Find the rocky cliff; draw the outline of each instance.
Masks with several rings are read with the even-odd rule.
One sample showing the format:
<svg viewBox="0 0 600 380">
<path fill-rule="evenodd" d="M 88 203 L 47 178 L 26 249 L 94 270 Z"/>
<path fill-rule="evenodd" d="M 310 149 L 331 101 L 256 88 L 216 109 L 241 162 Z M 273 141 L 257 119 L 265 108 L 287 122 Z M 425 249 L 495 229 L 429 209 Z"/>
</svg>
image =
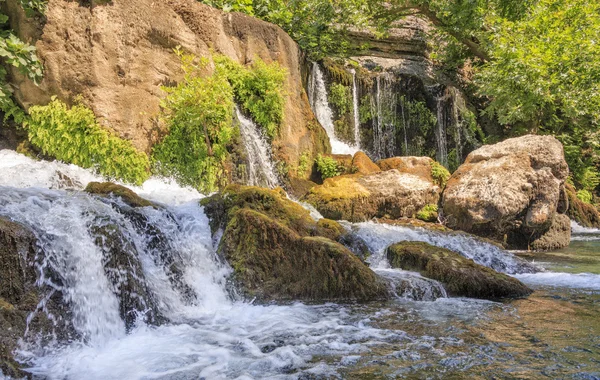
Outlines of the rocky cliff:
<svg viewBox="0 0 600 380">
<path fill-rule="evenodd" d="M 160 86 L 172 86 L 183 77 L 178 58 L 172 50 L 178 46 L 199 57 L 209 57 L 214 51 L 247 65 L 257 58 L 270 62 L 276 61 L 289 72 L 286 89 L 287 96 L 281 132 L 274 142 L 275 155 L 289 163 L 296 163 L 301 152 L 327 152 L 330 148 L 325 132 L 316 123 L 301 83 L 299 49 L 290 37 L 277 26 L 238 13 L 224 13 L 193 0 L 169 0 L 163 1 L 143 0 L 78 2 L 63 0 L 50 0 L 44 19 L 27 19 L 16 0 L 8 0 L 3 6 L 11 21 L 13 29 L 25 40 L 34 42 L 45 68 L 45 76 L 39 87 L 13 73 L 13 83 L 17 86 L 16 97 L 24 107 L 47 103 L 53 95 L 68 103 L 81 96 L 86 104 L 91 107 L 102 124 L 122 137 L 132 141 L 137 148 L 147 151 L 165 132 L 159 118 L 160 99 L 165 95 Z"/>
</svg>

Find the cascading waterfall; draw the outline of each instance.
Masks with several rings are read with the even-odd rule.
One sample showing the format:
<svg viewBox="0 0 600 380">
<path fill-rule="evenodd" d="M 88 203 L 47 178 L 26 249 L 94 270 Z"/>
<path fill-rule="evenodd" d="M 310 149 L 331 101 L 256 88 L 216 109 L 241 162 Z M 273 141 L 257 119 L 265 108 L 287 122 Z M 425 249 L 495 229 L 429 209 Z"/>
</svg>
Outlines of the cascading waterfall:
<svg viewBox="0 0 600 380">
<path fill-rule="evenodd" d="M 333 116 L 333 112 L 328 101 L 328 95 L 324 75 L 318 63 L 313 61 L 308 86 L 308 92 L 309 102 L 316 117 L 325 130 L 330 140 L 333 154 L 348 154 L 353 155 L 360 149 L 355 146 L 351 146 L 341 141 L 336 137 L 335 132 Z"/>
<path fill-rule="evenodd" d="M 436 153 L 436 158 L 439 163 L 448 168 L 448 155 L 446 131 L 447 131 L 449 122 L 446 109 L 446 103 L 449 95 L 444 92 L 436 96 L 437 124 L 435 134 L 437 148 Z"/>
<path fill-rule="evenodd" d="M 279 182 L 273 161 L 270 145 L 255 123 L 251 120 L 242 114 L 242 113 L 236 105 L 236 116 L 239 122 L 240 131 L 243 143 L 247 153 L 248 161 L 247 171 L 248 173 L 248 184 L 252 186 L 261 186 L 271 188 L 279 187 Z"/>
<path fill-rule="evenodd" d="M 231 268 L 216 255 L 207 217 L 198 201 L 203 196 L 194 191 L 163 180 L 152 179 L 133 191 L 156 203 L 156 207 L 132 208 L 117 197 L 99 197 L 80 192 L 90 181 L 103 180 L 88 171 L 62 163 L 36 161 L 11 151 L 0 151 L 0 215 L 29 226 L 39 240 L 43 268 L 53 271 L 61 280 L 60 284 L 42 276 L 39 280 L 61 294 L 71 311 L 73 327 L 77 332 L 73 341 L 57 342 L 45 347 L 36 336 L 25 336 L 17 356 L 34 376 L 52 379 L 100 379 L 263 378 L 344 377 L 343 370 L 353 365 L 364 355 L 385 361 L 440 352 L 439 356 L 425 357 L 436 369 L 471 368 L 470 362 L 452 361 L 457 348 L 471 356 L 485 355 L 487 361 L 494 361 L 494 346 L 469 345 L 460 337 L 454 337 L 446 315 L 476 319 L 499 304 L 466 299 L 448 299 L 441 284 L 413 273 L 389 268 L 384 251 L 390 244 L 404 240 L 422 241 L 454 250 L 482 264 L 516 276 L 531 285 L 542 286 L 560 284 L 571 288 L 600 289 L 600 275 L 537 272 L 537 268 L 494 246 L 461 234 L 446 234 L 415 228 L 393 226 L 369 222 L 344 225 L 365 242 L 373 253 L 369 260 L 371 267 L 390 282 L 400 300 L 384 306 L 321 305 L 262 306 L 239 300 L 228 284 Z M 442 325 L 444 335 L 433 339 L 429 330 L 425 336 L 410 335 L 398 329 L 377 327 L 374 321 L 390 318 L 393 324 L 414 312 L 418 313 L 415 320 L 426 319 Z M 392 356 L 376 356 L 371 347 L 395 347 Z M 123 305 L 133 305 L 137 312 L 132 320 L 123 311 Z M 451 343 L 446 353 L 444 344 L 433 346 L 432 339 Z M 112 266 L 115 258 L 120 258 L 120 266 Z M 412 299 L 435 301 L 414 303 Z M 321 217 L 313 210 L 314 218 Z"/>
<path fill-rule="evenodd" d="M 361 140 L 360 133 L 360 125 L 359 98 L 358 89 L 356 75 L 356 70 L 352 69 L 351 71 L 353 78 L 353 86 L 352 90 L 353 98 L 353 105 L 354 127 L 354 132 L 355 146 L 357 150 L 360 150 L 360 145 L 361 147 L 360 140 Z"/>
<path fill-rule="evenodd" d="M 376 77 L 374 104 L 372 102 L 372 114 L 377 116 L 373 120 L 373 154 L 377 160 L 395 156 L 396 146 L 396 126 L 397 122 L 396 118 L 397 110 L 397 95 L 394 91 L 394 86 L 395 82 L 393 74 L 389 73 L 382 73 Z"/>
</svg>

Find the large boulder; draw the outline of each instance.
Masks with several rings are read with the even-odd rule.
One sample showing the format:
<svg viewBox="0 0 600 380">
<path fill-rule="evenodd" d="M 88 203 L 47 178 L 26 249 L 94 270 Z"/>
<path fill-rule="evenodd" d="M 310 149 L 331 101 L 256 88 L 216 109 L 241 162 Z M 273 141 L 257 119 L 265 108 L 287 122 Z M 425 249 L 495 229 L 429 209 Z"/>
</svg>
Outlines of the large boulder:
<svg viewBox="0 0 600 380">
<path fill-rule="evenodd" d="M 39 58 L 44 64 L 44 77 L 39 87 L 20 75 L 17 69 L 11 71 L 11 81 L 15 89 L 15 96 L 22 105 L 47 104 L 54 95 L 67 103 L 80 96 L 93 111 L 103 125 L 132 142 L 136 148 L 148 152 L 153 144 L 164 135 L 165 130 L 159 119 L 161 98 L 165 95 L 160 86 L 171 86 L 184 78 L 180 60 L 173 50 L 178 47 L 199 57 L 208 57 L 213 53 L 223 54 L 237 62 L 248 64 L 260 58 L 266 62 L 278 62 L 289 74 L 285 85 L 286 97 L 280 133 L 273 143 L 275 156 L 291 165 L 296 165 L 302 153 L 308 151 L 313 155 L 330 152 L 330 144 L 324 129 L 319 126 L 310 107 L 302 82 L 301 69 L 301 53 L 296 43 L 280 28 L 272 24 L 238 13 L 226 13 L 194 0 L 169 0 L 85 1 L 55 0 L 49 2 L 43 18 L 27 18 L 18 0 L 8 0 L 3 3 L 3 11 L 10 16 L 11 27 L 25 41 L 34 42 Z"/>
<path fill-rule="evenodd" d="M 478 264 L 473 261 L 462 256 L 455 252 L 442 248 L 437 247 L 421 242 L 401 242 L 388 247 L 386 253 L 391 266 L 395 268 L 418 272 L 425 277 L 439 281 L 443 284 L 449 295 L 488 299 L 497 299 L 509 297 L 522 297 L 531 294 L 532 290 L 514 278 Z"/>
<path fill-rule="evenodd" d="M 366 175 L 368 174 L 377 173 L 382 171 L 380 167 L 376 164 L 363 152 L 359 150 L 354 156 L 352 160 L 352 167 L 357 173 Z"/>
<path fill-rule="evenodd" d="M 375 218 L 391 218 L 412 217 L 426 206 L 432 204 L 437 205 L 441 191 L 439 186 L 417 175 L 404 173 L 394 169 L 367 175 L 347 175 L 326 179 L 322 185 L 313 187 L 305 198 L 307 202 L 314 206 L 324 217 L 336 220 L 347 220 L 353 222 L 359 222 Z"/>
<path fill-rule="evenodd" d="M 49 342 L 54 339 L 67 340 L 76 338 L 71 323 L 70 312 L 68 306 L 64 304 L 61 291 L 56 288 L 62 285 L 62 280 L 49 270 L 38 253 L 37 240 L 33 232 L 26 227 L 22 225 L 0 217 L 0 369 L 3 375 L 18 378 L 26 377 L 19 363 L 14 360 L 13 353 L 21 339 L 34 340 L 41 338 L 43 342 Z M 38 270 L 43 271 L 47 279 L 56 285 L 51 287 L 45 283 L 38 285 Z M 44 301 L 44 312 L 37 307 Z M 26 330 L 30 333 L 25 337 Z"/>
<path fill-rule="evenodd" d="M 431 182 L 435 182 L 432 173 L 432 167 L 435 161 L 429 157 L 424 157 L 406 156 L 404 157 L 393 157 L 381 160 L 376 163 L 384 171 L 396 169 L 402 173 L 413 174 Z"/>
<path fill-rule="evenodd" d="M 465 162 L 451 177 L 442 196 L 443 212 L 447 226 L 505 242 L 510 248 L 527 249 L 536 247 L 535 241 L 546 235 L 556 219 L 557 211 L 564 195 L 563 187 L 568 174 L 568 168 L 561 143 L 553 137 L 528 135 L 523 137 L 510 139 L 494 145 L 485 146 L 469 154 Z M 559 237 L 559 227 L 555 231 L 557 240 L 553 243 L 547 242 L 542 245 L 562 246 L 567 242 L 566 231 Z"/>
<path fill-rule="evenodd" d="M 331 239 L 343 239 L 344 229 L 335 221 L 322 220 L 317 223 L 310 216 L 309 212 L 296 203 L 288 200 L 281 191 L 235 185 L 230 185 L 222 192 L 202 201 L 214 233 L 220 229 L 224 231 L 217 251 L 230 263 L 234 270 L 233 278 L 245 295 L 263 302 L 300 300 L 314 302 L 334 301 L 338 302 L 382 299 L 387 297 L 387 287 L 382 280 L 346 247 Z"/>
</svg>

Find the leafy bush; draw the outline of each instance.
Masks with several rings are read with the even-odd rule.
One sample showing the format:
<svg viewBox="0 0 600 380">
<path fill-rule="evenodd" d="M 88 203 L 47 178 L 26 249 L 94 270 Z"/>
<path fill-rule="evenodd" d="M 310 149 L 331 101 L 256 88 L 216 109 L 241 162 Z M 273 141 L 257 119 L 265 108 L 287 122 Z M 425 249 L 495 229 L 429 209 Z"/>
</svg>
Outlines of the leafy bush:
<svg viewBox="0 0 600 380">
<path fill-rule="evenodd" d="M 330 87 L 329 98 L 329 102 L 337 108 L 339 115 L 344 115 L 350 112 L 352 105 L 351 95 L 351 91 L 349 87 L 339 83 L 335 83 Z"/>
<path fill-rule="evenodd" d="M 20 4 L 25 11 L 28 17 L 30 17 L 36 14 L 44 14 L 46 10 L 47 6 L 47 0 L 18 0 Z"/>
<path fill-rule="evenodd" d="M 438 217 L 438 206 L 435 204 L 428 204 L 422 208 L 416 215 L 416 218 L 428 222 L 436 222 Z"/>
<path fill-rule="evenodd" d="M 287 78 L 287 71 L 275 62 L 268 64 L 257 58 L 254 63 L 248 68 L 222 55 L 215 55 L 214 59 L 218 72 L 229 80 L 234 92 L 236 101 L 250 114 L 254 122 L 263 128 L 267 136 L 272 139 L 278 134 L 283 115 L 283 110 L 285 99 L 283 87 Z"/>
<path fill-rule="evenodd" d="M 593 196 L 591 192 L 587 190 L 581 190 L 577 191 L 576 195 L 578 199 L 585 203 L 591 204 L 593 200 Z"/>
<path fill-rule="evenodd" d="M 447 182 L 451 175 L 449 171 L 443 166 L 437 162 L 433 161 L 432 163 L 431 161 L 431 170 L 432 176 L 437 185 L 441 187 L 442 188 L 444 188 Z"/>
<path fill-rule="evenodd" d="M 32 144 L 40 148 L 43 153 L 53 156 L 59 160 L 77 165 L 86 168 L 95 168 L 102 175 L 132 183 L 139 184 L 143 183 L 149 176 L 149 160 L 145 154 L 136 150 L 131 143 L 113 135 L 99 125 L 92 111 L 80 103 L 69 109 L 64 103 L 54 98 L 51 103 L 45 106 L 34 106 L 30 108 L 30 119 L 27 124 L 28 137 Z"/>
<path fill-rule="evenodd" d="M 323 156 L 320 153 L 315 160 L 317 167 L 317 169 L 321 175 L 323 179 L 325 179 L 337 176 L 343 173 L 343 168 L 340 168 L 337 161 L 331 157 Z"/>
<path fill-rule="evenodd" d="M 182 61 L 182 67 L 185 73 L 184 80 L 175 88 L 163 87 L 168 96 L 161 103 L 164 110 L 163 118 L 169 130 L 167 137 L 153 148 L 152 157 L 155 169 L 158 173 L 176 178 L 180 184 L 196 187 L 203 192 L 213 192 L 226 183 L 226 175 L 224 164 L 228 156 L 227 146 L 234 134 L 233 123 L 234 96 L 232 87 L 225 72 L 218 70 L 212 75 L 201 75 L 206 62 L 196 65 L 194 57 L 176 50 Z"/>
<path fill-rule="evenodd" d="M 312 165 L 311 155 L 309 151 L 304 151 L 306 152 L 303 152 L 299 159 L 299 163 L 297 169 L 297 174 L 299 178 L 305 177 L 305 176 Z"/>
</svg>

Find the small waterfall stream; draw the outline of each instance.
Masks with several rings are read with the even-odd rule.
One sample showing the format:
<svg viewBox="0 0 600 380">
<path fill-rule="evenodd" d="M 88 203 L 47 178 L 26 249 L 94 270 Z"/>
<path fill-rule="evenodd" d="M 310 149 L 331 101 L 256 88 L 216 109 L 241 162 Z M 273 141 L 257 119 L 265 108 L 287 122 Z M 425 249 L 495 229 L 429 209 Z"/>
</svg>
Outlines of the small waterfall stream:
<svg viewBox="0 0 600 380">
<path fill-rule="evenodd" d="M 394 91 L 394 86 L 395 80 L 393 74 L 389 73 L 384 73 L 376 76 L 375 98 L 375 102 L 372 106 L 372 114 L 377 116 L 373 120 L 373 147 L 375 159 L 378 160 L 395 156 L 396 147 L 397 101 L 397 95 Z"/>
<path fill-rule="evenodd" d="M 503 272 L 514 274 L 531 285 L 542 286 L 558 281 L 574 288 L 600 289 L 600 275 L 544 272 L 535 274 L 535 267 L 496 247 L 461 234 L 448 235 L 419 229 L 371 223 L 344 224 L 366 242 L 372 252 L 369 265 L 380 275 L 390 280 L 399 298 L 384 305 L 257 305 L 238 299 L 227 281 L 232 269 L 216 255 L 207 218 L 198 201 L 203 196 L 192 189 L 182 188 L 171 182 L 154 178 L 132 189 L 159 206 L 133 209 L 118 198 L 103 198 L 81 192 L 88 182 L 103 180 L 86 170 L 55 162 L 36 161 L 11 151 L 2 150 L 0 156 L 0 215 L 29 226 L 38 238 L 45 259 L 41 268 L 52 269 L 61 279 L 60 284 L 42 276 L 40 280 L 62 294 L 72 313 L 73 325 L 80 338 L 67 342 L 55 342 L 46 347 L 37 336 L 26 336 L 17 356 L 35 377 L 54 379 L 99 379 L 266 378 L 291 379 L 317 377 L 345 378 L 344 372 L 364 356 L 380 362 L 418 355 L 443 374 L 449 367 L 444 360 L 455 357 L 456 348 L 476 357 L 485 354 L 489 365 L 495 361 L 494 346 L 472 345 L 453 335 L 462 328 L 454 326 L 454 318 L 477 321 L 492 308 L 504 307 L 492 302 L 464 299 L 448 299 L 440 284 L 410 272 L 390 269 L 383 253 L 388 245 L 403 240 L 417 240 L 452 249 L 482 264 Z M 407 328 L 422 320 L 435 322 L 432 326 L 440 325 L 439 343 L 432 343 L 432 331 L 407 333 L 394 325 L 406 317 L 408 321 Z M 117 247 L 123 251 L 126 264 L 115 272 L 109 265 Z M 122 315 L 122 302 L 134 302 L 139 311 L 135 316 Z M 377 354 L 376 347 L 395 347 L 392 356 Z M 472 366 L 458 362 L 454 366 L 468 370 Z M 136 288 L 135 294 L 123 292 Z M 430 302 L 413 302 L 415 298 Z"/>
<path fill-rule="evenodd" d="M 360 150 L 361 145 L 360 143 L 361 139 L 360 134 L 360 125 L 359 100 L 359 96 L 356 75 L 356 70 L 352 69 L 351 71 L 353 79 L 352 95 L 353 97 L 353 106 L 354 128 L 354 136 L 355 146 L 357 150 Z"/>
<path fill-rule="evenodd" d="M 351 146 L 341 141 L 336 137 L 333 117 L 333 112 L 328 101 L 328 94 L 325 82 L 325 78 L 322 70 L 317 62 L 313 62 L 309 78 L 308 91 L 309 102 L 316 117 L 325 130 L 330 140 L 333 154 L 348 154 L 353 155 L 359 150 L 358 147 Z"/>
<path fill-rule="evenodd" d="M 280 185 L 276 172 L 270 145 L 257 125 L 251 120 L 242 114 L 237 105 L 235 109 L 237 120 L 238 120 L 243 143 L 248 157 L 248 164 L 247 168 L 248 176 L 248 184 L 252 186 L 261 186 L 270 188 L 274 188 Z"/>
</svg>

